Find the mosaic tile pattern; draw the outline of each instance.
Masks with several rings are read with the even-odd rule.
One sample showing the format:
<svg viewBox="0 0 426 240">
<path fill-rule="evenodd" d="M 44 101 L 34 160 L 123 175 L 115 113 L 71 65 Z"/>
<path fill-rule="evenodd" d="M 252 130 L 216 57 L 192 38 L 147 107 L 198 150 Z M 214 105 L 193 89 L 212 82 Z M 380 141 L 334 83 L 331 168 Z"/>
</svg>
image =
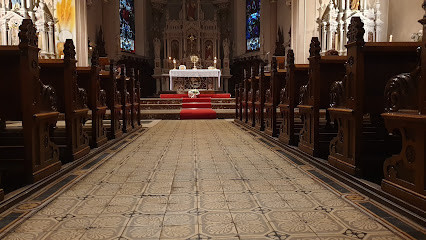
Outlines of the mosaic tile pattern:
<svg viewBox="0 0 426 240">
<path fill-rule="evenodd" d="M 344 191 L 334 189 L 318 178 L 319 170 L 312 174 L 313 169 L 300 160 L 296 160 L 244 131 L 228 121 L 220 120 L 205 121 L 161 121 L 87 175 L 45 206 L 41 206 L 34 214 L 8 234 L 4 239 L 189 239 L 316 239 L 404 239 L 409 237 L 363 209 L 356 201 L 367 201 L 368 197 L 362 196 L 343 184 L 339 185 Z M 28 208 L 37 207 L 29 203 L 21 206 Z"/>
</svg>

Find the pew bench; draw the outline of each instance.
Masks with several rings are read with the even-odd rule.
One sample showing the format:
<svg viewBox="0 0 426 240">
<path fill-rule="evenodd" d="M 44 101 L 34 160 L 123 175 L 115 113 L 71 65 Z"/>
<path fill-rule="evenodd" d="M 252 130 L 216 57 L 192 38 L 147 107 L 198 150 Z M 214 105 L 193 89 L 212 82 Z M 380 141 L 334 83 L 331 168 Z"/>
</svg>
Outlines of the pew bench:
<svg viewBox="0 0 426 240">
<path fill-rule="evenodd" d="M 26 184 L 37 182 L 59 170 L 61 165 L 58 146 L 50 139 L 59 114 L 56 101 L 57 95 L 52 86 L 44 84 L 39 80 L 39 66 L 36 30 L 31 20 L 25 19 L 20 27 L 20 46 L 0 46 L 0 69 L 3 73 L 0 78 L 0 187 L 9 192 Z M 5 193 L 0 189 L 0 199 Z"/>
<path fill-rule="evenodd" d="M 392 76 L 411 71 L 416 68 L 418 61 L 417 49 L 421 43 L 411 42 L 400 43 L 396 42 L 386 43 L 366 43 L 362 37 L 364 31 L 362 22 L 360 18 L 354 17 L 351 21 L 348 35 L 349 39 L 347 47 L 348 51 L 348 60 L 346 66 L 346 74 L 343 80 L 335 82 L 332 92 L 332 107 L 328 109 L 331 117 L 338 125 L 338 135 L 330 142 L 330 155 L 328 159 L 330 164 L 350 174 L 361 176 L 375 182 L 380 182 L 383 177 L 383 163 L 385 159 L 386 147 L 392 145 L 385 142 L 387 136 L 381 116 L 385 109 L 383 93 L 387 82 Z"/>
<path fill-rule="evenodd" d="M 299 114 L 295 115 L 295 109 L 299 101 L 300 91 L 301 86 L 307 83 L 309 66 L 308 64 L 295 64 L 294 58 L 294 54 L 293 50 L 289 50 L 287 54 L 287 70 L 286 83 L 285 87 L 281 90 L 279 107 L 280 111 L 280 116 L 283 120 L 282 124 L 279 131 L 279 140 L 286 144 L 293 145 L 297 145 L 299 138 L 299 133 L 303 125 Z M 297 108 L 297 113 L 299 110 Z"/>
<path fill-rule="evenodd" d="M 337 135 L 337 131 L 330 119 L 327 110 L 330 106 L 330 91 L 334 82 L 339 81 L 345 76 L 345 64 L 347 60 L 347 56 L 320 56 L 321 45 L 318 38 L 313 37 L 311 43 L 311 47 L 310 51 L 311 55 L 309 59 L 309 79 L 307 85 L 303 87 L 305 91 L 301 93 L 302 97 L 301 102 L 298 106 L 303 123 L 303 127 L 300 133 L 299 149 L 315 157 L 327 158 L 329 154 L 329 145 L 331 140 Z M 326 110 L 325 118 L 320 118 L 320 110 Z"/>
</svg>

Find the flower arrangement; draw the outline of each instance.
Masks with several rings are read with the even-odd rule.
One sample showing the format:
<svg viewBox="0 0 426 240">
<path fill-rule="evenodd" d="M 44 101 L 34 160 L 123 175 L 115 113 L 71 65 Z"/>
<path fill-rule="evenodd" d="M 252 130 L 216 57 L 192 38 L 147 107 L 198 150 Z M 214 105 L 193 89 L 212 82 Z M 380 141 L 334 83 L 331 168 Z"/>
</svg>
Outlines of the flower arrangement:
<svg viewBox="0 0 426 240">
<path fill-rule="evenodd" d="M 189 90 L 188 93 L 188 97 L 191 98 L 196 98 L 200 93 L 198 89 L 191 89 L 193 90 Z"/>
</svg>

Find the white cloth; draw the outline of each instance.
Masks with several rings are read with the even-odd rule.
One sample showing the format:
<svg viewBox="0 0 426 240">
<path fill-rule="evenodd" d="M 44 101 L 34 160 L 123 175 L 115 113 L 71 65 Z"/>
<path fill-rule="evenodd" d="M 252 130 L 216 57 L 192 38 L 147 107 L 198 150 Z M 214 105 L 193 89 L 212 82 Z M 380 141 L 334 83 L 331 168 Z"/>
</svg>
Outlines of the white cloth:
<svg viewBox="0 0 426 240">
<path fill-rule="evenodd" d="M 173 82 L 172 78 L 175 77 L 184 77 L 189 78 L 193 77 L 200 78 L 205 77 L 214 78 L 218 78 L 218 85 L 217 85 L 220 89 L 220 85 L 221 71 L 218 69 L 211 70 L 207 69 L 196 69 L 178 70 L 173 69 L 169 71 L 170 81 L 170 90 L 174 89 L 173 88 Z"/>
</svg>

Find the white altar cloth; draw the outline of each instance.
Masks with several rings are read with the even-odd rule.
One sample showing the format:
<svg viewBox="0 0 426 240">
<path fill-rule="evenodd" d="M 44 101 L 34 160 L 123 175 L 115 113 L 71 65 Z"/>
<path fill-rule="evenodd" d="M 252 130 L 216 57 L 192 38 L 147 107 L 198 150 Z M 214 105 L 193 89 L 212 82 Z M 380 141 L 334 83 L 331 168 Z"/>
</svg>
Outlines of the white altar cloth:
<svg viewBox="0 0 426 240">
<path fill-rule="evenodd" d="M 218 84 L 217 86 L 220 88 L 220 84 L 221 72 L 219 69 L 211 69 L 213 70 L 205 69 L 191 69 L 183 70 L 173 69 L 169 71 L 170 81 L 170 89 L 173 89 L 173 82 L 172 78 L 174 77 L 189 78 L 194 77 L 199 78 L 206 77 L 213 78 L 217 78 Z"/>
</svg>

